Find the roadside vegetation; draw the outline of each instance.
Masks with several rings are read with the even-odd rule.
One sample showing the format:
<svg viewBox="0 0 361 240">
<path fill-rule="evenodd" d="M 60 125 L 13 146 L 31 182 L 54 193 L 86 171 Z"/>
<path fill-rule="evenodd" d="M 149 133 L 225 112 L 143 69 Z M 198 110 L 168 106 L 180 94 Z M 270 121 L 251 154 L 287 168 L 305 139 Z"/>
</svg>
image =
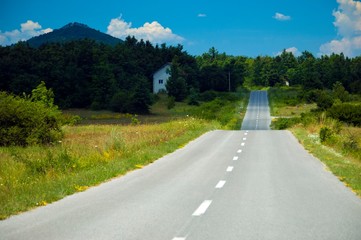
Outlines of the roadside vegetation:
<svg viewBox="0 0 361 240">
<path fill-rule="evenodd" d="M 305 92 L 300 87 L 290 88 L 271 88 L 269 91 L 270 104 L 274 118 L 272 125 L 272 129 L 290 129 L 307 150 L 326 164 L 327 168 L 349 187 L 359 196 L 361 196 L 361 130 L 360 126 L 361 112 L 361 100 L 359 95 L 351 95 L 337 82 L 331 90 L 317 90 Z M 288 114 L 284 113 L 296 107 L 298 111 Z"/>
<path fill-rule="evenodd" d="M 248 101 L 248 89 L 269 89 L 269 93 L 274 129 L 290 129 L 305 143 L 310 139 L 315 149 L 327 149 L 343 158 L 335 164 L 329 164 L 330 169 L 360 194 L 360 132 L 361 56 L 350 59 L 341 54 L 334 54 L 317 58 L 307 51 L 297 57 L 285 50 L 278 56 L 259 56 L 254 58 L 242 56 L 233 56 L 218 52 L 214 47 L 200 56 L 191 56 L 180 46 L 153 45 L 149 42 L 128 37 L 125 41 L 114 46 L 107 45 L 88 39 L 63 43 L 50 43 L 34 48 L 23 42 L 0 48 L 0 218 L 38 206 L 43 205 L 148 164 L 160 157 L 181 147 L 191 140 L 212 129 L 240 129 Z M 166 63 L 172 63 L 164 94 L 152 94 L 152 74 Z"/>
<path fill-rule="evenodd" d="M 239 129 L 244 112 L 248 99 L 248 92 L 241 89 L 234 93 L 207 92 L 196 97 L 197 103 L 190 104 L 190 99 L 180 102 L 174 102 L 172 98 L 164 94 L 157 95 L 156 103 L 150 109 L 151 113 L 146 115 L 123 114 L 107 111 L 94 111 L 81 109 L 65 111 L 63 115 L 54 105 L 48 106 L 43 101 L 52 103 L 52 91 L 47 89 L 43 83 L 36 88 L 42 90 L 39 96 L 51 96 L 48 98 L 36 97 L 36 89 L 33 95 L 23 98 L 1 93 L 0 109 L 2 122 L 19 126 L 29 121 L 29 110 L 37 117 L 37 112 L 32 110 L 31 105 L 43 110 L 39 114 L 47 113 L 44 116 L 52 116 L 59 132 L 55 138 L 46 137 L 46 141 L 35 141 L 32 135 L 39 136 L 38 131 L 25 130 L 20 133 L 29 132 L 24 141 L 9 143 L 5 138 L 1 138 L 2 144 L 0 148 L 0 219 L 4 219 L 11 215 L 53 202 L 75 192 L 83 191 L 90 187 L 147 165 L 159 158 L 184 146 L 190 141 L 211 130 L 220 129 Z M 30 108 L 26 111 L 22 109 L 9 113 L 8 109 L 14 109 L 19 105 L 18 101 L 22 103 L 24 108 Z M 2 137 L 5 130 L 12 131 L 13 127 L 2 125 L 1 129 Z M 40 124 L 48 122 L 41 119 L 35 118 L 41 126 L 47 126 Z M 11 121 L 5 117 L 16 118 L 16 121 Z M 34 125 L 33 129 L 42 129 L 38 126 Z M 53 132 L 52 128 L 47 132 Z"/>
</svg>

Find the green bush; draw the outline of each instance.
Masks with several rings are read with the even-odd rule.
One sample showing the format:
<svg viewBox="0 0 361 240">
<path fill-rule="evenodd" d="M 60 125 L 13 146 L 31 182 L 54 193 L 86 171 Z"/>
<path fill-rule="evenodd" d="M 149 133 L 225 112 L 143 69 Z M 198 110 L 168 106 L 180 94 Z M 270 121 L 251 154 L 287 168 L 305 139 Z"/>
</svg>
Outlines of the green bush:
<svg viewBox="0 0 361 240">
<path fill-rule="evenodd" d="M 281 130 L 283 130 L 291 127 L 295 125 L 300 122 L 300 119 L 298 118 L 278 118 L 277 120 L 272 122 L 271 125 L 272 129 Z"/>
<path fill-rule="evenodd" d="M 337 104 L 333 105 L 330 109 L 328 109 L 327 113 L 329 117 L 336 119 L 343 122 L 357 126 L 361 126 L 361 104 L 343 103 L 341 104 Z"/>
<path fill-rule="evenodd" d="M 170 109 L 174 108 L 175 106 L 175 98 L 173 96 L 169 96 L 171 97 L 168 97 L 167 102 L 167 108 Z"/>
<path fill-rule="evenodd" d="M 41 101 L 32 101 L 28 98 L 22 98 L 10 95 L 4 92 L 0 92 L 0 146 L 6 146 L 17 145 L 22 146 L 40 144 L 46 144 L 60 140 L 63 135 L 61 129 L 61 113 L 55 106 L 49 107 Z"/>
<path fill-rule="evenodd" d="M 331 94 L 326 91 L 321 91 L 318 97 L 316 102 L 319 109 L 322 110 L 326 110 L 333 106 L 334 100 L 334 99 L 331 95 Z"/>
<path fill-rule="evenodd" d="M 329 139 L 330 139 L 333 133 L 331 129 L 327 127 L 322 127 L 320 130 L 319 135 L 321 143 L 325 142 Z"/>
<path fill-rule="evenodd" d="M 226 126 L 232 119 L 234 116 L 234 110 L 236 106 L 236 102 L 233 102 L 219 98 L 217 98 L 211 102 L 207 102 L 203 103 L 197 108 L 193 110 L 192 115 L 193 115 L 199 118 L 209 120 L 215 120 L 219 122 L 222 126 Z"/>
</svg>

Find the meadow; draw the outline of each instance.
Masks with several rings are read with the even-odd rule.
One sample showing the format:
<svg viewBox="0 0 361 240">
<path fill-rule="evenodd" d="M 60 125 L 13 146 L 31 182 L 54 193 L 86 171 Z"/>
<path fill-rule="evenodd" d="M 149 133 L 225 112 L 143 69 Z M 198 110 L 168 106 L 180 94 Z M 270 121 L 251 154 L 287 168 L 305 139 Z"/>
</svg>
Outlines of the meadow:
<svg viewBox="0 0 361 240">
<path fill-rule="evenodd" d="M 183 147 L 190 141 L 209 131 L 217 129 L 239 129 L 245 109 L 239 107 L 247 104 L 248 94 L 238 94 L 235 101 L 217 100 L 202 103 L 198 106 L 191 106 L 185 103 L 176 103 L 172 109 L 168 109 L 167 104 L 169 99 L 165 96 L 161 96 L 158 102 L 152 106 L 151 115 L 137 115 L 113 113 L 108 111 L 71 110 L 65 112 L 68 118 L 74 114 L 81 115 L 81 119 L 76 126 L 63 126 L 64 137 L 62 140 L 46 146 L 40 145 L 24 147 L 0 147 L 0 219 L 4 219 L 14 214 L 28 210 L 35 207 L 45 205 L 69 195 L 99 184 L 112 178 L 121 176 L 130 171 L 144 167 L 165 155 Z M 213 112 L 209 112 L 205 115 L 204 110 L 210 106 Z M 220 110 L 219 101 L 223 104 Z"/>
</svg>

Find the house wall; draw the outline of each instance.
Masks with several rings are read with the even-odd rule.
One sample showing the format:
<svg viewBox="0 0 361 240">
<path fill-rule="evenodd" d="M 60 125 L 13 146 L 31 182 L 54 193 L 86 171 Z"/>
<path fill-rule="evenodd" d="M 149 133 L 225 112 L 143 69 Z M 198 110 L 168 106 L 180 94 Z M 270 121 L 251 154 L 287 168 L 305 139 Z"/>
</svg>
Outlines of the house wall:
<svg viewBox="0 0 361 240">
<path fill-rule="evenodd" d="M 156 72 L 153 76 L 153 93 L 157 93 L 162 90 L 166 91 L 166 83 L 170 75 L 171 74 L 167 73 L 170 69 L 170 65 L 165 65 L 167 66 L 164 66 Z"/>
</svg>

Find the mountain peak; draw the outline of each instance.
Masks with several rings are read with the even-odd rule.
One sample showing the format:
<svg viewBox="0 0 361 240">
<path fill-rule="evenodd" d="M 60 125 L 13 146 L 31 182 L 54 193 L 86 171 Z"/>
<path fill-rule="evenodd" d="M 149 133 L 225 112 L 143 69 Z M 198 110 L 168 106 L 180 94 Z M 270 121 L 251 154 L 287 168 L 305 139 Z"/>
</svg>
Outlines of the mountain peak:
<svg viewBox="0 0 361 240">
<path fill-rule="evenodd" d="M 73 27 L 76 27 L 89 28 L 86 24 L 84 24 L 76 22 L 71 22 L 73 23 L 69 23 L 61 28 L 59 29 L 65 29 Z"/>
<path fill-rule="evenodd" d="M 44 44 L 49 43 L 55 42 L 62 43 L 84 39 L 89 39 L 94 40 L 99 43 L 102 43 L 110 45 L 115 45 L 124 41 L 119 39 L 91 28 L 84 24 L 76 22 L 71 22 L 59 29 L 55 29 L 55 30 L 49 33 L 34 37 L 28 40 L 29 45 L 33 47 L 38 47 Z"/>
</svg>

